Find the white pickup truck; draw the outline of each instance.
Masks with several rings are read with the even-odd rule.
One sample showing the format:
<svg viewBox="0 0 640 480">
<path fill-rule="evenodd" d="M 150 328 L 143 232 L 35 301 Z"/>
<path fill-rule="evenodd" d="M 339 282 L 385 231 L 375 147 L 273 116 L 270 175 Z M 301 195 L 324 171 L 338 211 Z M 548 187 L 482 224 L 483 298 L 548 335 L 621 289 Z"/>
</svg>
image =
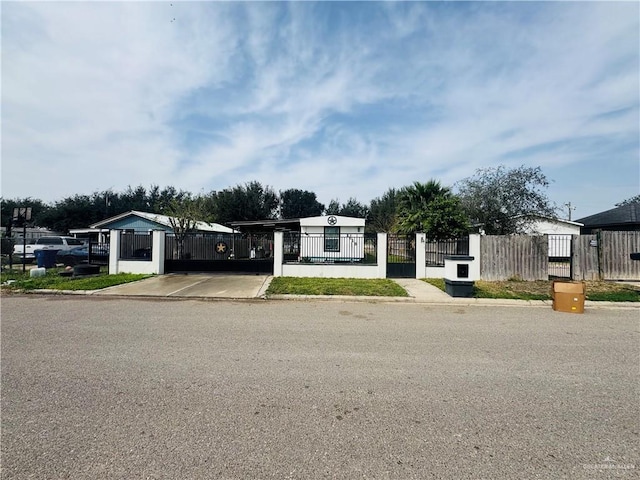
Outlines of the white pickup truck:
<svg viewBox="0 0 640 480">
<path fill-rule="evenodd" d="M 14 258 L 22 263 L 23 253 L 25 262 L 32 262 L 35 258 L 35 251 L 40 249 L 59 250 L 66 251 L 76 247 L 83 246 L 84 242 L 82 240 L 66 236 L 46 236 L 35 239 L 37 240 L 33 243 L 29 243 L 26 245 L 26 249 L 23 249 L 22 239 L 16 239 L 16 243 L 14 247 L 13 256 Z"/>
</svg>

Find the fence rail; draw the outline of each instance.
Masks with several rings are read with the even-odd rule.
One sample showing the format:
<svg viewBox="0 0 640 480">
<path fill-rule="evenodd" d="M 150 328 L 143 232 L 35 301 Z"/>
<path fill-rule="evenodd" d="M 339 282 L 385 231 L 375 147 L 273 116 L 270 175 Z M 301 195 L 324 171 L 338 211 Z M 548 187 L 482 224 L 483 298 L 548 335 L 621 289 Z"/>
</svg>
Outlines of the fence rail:
<svg viewBox="0 0 640 480">
<path fill-rule="evenodd" d="M 439 267 L 444 266 L 444 257 L 450 255 L 469 255 L 469 236 L 465 237 L 441 241 L 427 241 L 425 244 L 426 266 Z"/>
<path fill-rule="evenodd" d="M 167 235 L 165 242 L 165 260 L 241 260 L 269 258 L 273 256 L 273 235 L 269 233 L 259 234 L 189 234 L 182 241 L 174 235 Z"/>
<path fill-rule="evenodd" d="M 377 234 L 357 233 L 325 234 L 311 234 L 295 232 L 285 232 L 283 240 L 283 259 L 285 263 L 352 263 L 377 264 Z"/>
<path fill-rule="evenodd" d="M 152 255 L 152 234 L 138 234 L 124 231 L 120 233 L 120 260 L 136 260 L 151 261 Z"/>
</svg>

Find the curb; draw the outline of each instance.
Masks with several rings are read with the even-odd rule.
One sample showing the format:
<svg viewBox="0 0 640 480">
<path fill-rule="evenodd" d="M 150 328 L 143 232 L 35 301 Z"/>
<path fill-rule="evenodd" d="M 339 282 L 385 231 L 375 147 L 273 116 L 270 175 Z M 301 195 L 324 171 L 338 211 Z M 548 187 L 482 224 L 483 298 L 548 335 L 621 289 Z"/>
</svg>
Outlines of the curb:
<svg viewBox="0 0 640 480">
<path fill-rule="evenodd" d="M 552 300 L 483 299 L 476 298 L 452 297 L 448 299 L 438 299 L 428 300 L 415 297 L 357 296 L 325 295 L 289 295 L 283 294 L 269 295 L 265 293 L 271 280 L 267 278 L 256 296 L 251 298 L 191 296 L 119 295 L 99 295 L 113 286 L 98 290 L 71 290 L 37 289 L 15 293 L 28 294 L 88 296 L 101 296 L 101 298 L 153 299 L 240 301 L 272 300 L 281 301 L 307 301 L 379 303 L 410 303 L 422 305 L 446 306 L 522 307 L 552 308 Z M 586 300 L 584 309 L 613 309 L 640 310 L 640 302 L 598 302 Z"/>
</svg>

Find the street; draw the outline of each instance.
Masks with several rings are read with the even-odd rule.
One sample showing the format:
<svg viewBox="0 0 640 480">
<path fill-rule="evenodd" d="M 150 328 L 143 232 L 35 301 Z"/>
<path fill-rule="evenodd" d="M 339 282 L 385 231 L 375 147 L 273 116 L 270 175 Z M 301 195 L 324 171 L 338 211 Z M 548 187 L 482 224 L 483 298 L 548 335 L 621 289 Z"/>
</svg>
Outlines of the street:
<svg viewBox="0 0 640 480">
<path fill-rule="evenodd" d="M 429 306 L 425 304 L 303 301 L 228 301 L 154 300 L 72 296 L 3 296 L 2 301 L 1 350 L 2 370 L 2 478 L 138 479 L 379 478 L 399 479 L 446 478 L 554 478 L 637 478 L 640 467 L 640 429 L 639 384 L 640 318 L 638 309 L 591 309 L 580 315 L 553 312 L 550 307 Z"/>
</svg>

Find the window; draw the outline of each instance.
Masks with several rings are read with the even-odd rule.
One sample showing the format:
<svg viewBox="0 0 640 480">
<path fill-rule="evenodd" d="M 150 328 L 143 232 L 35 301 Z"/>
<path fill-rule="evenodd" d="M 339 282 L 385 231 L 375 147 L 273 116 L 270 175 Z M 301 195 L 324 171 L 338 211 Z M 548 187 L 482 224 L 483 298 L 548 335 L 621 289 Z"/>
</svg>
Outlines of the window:
<svg viewBox="0 0 640 480">
<path fill-rule="evenodd" d="M 83 243 L 81 240 L 73 238 L 68 238 L 67 240 L 67 244 L 69 245 L 73 245 L 80 246 L 84 245 L 84 241 Z"/>
<path fill-rule="evenodd" d="M 340 252 L 340 227 L 325 227 L 324 232 L 324 248 L 325 252 Z"/>
</svg>

